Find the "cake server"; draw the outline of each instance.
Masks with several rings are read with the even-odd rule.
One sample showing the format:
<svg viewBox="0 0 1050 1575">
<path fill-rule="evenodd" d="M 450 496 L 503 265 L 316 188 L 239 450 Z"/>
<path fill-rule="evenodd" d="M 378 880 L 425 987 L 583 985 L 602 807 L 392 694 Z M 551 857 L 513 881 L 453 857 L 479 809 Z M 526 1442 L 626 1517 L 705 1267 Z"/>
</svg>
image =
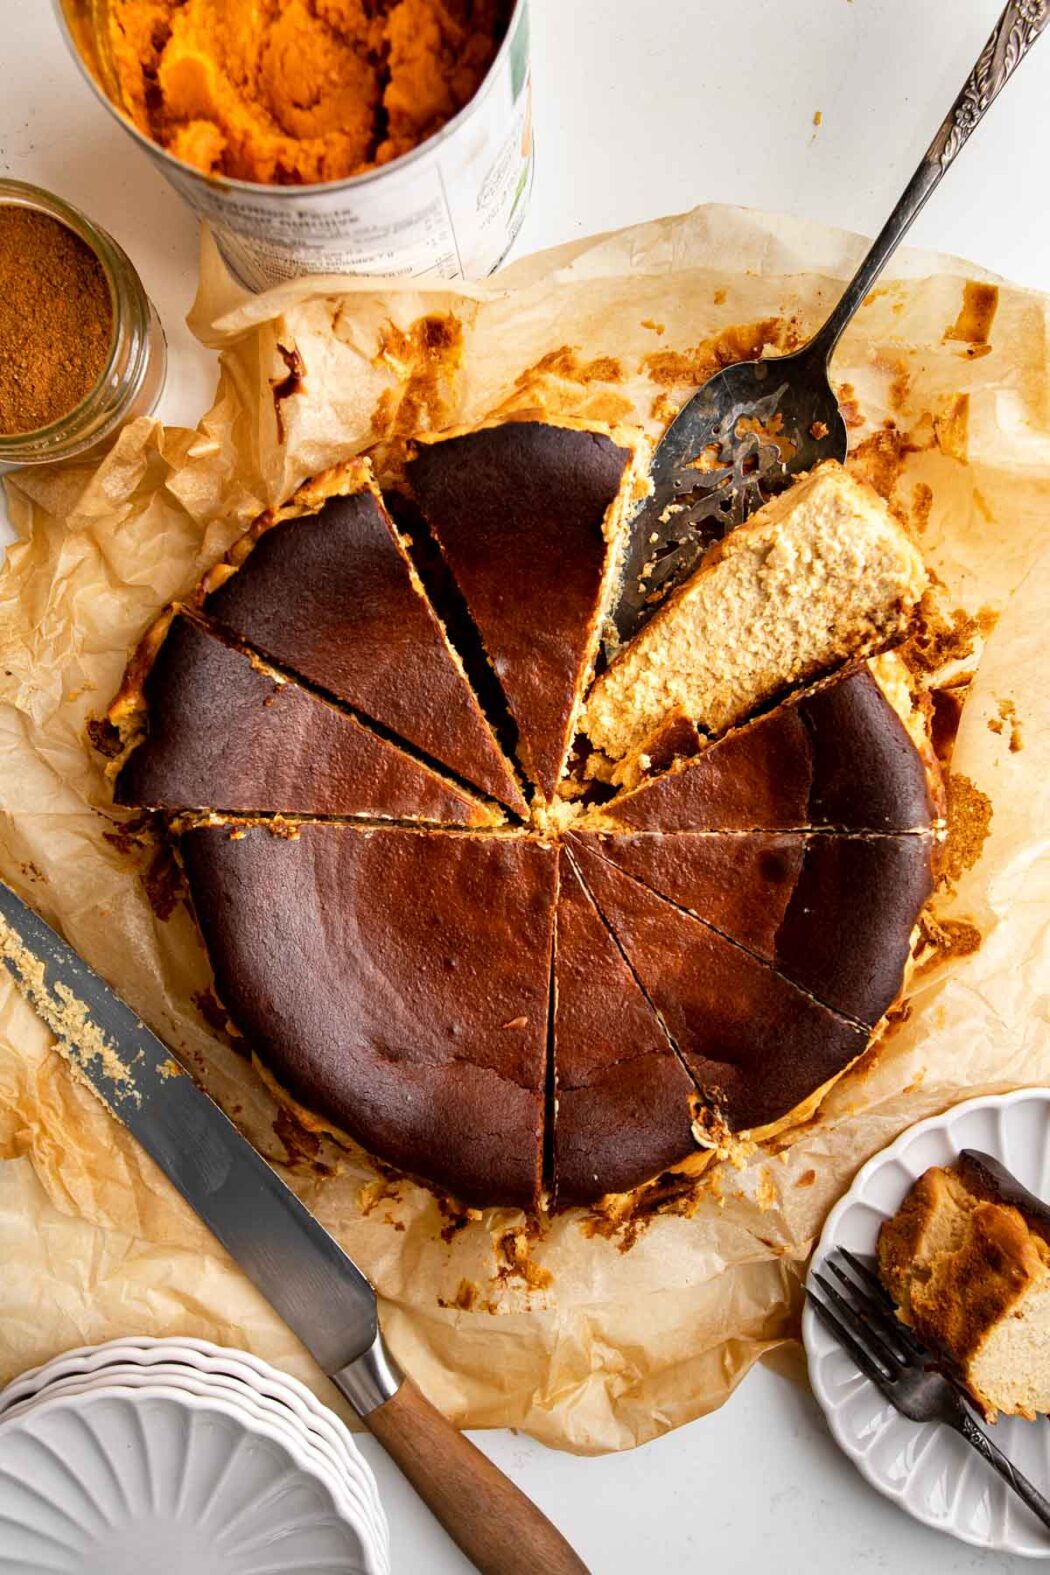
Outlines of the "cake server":
<svg viewBox="0 0 1050 1575">
<path fill-rule="evenodd" d="M 791 355 L 736 363 L 715 374 L 683 407 L 656 448 L 651 471 L 653 490 L 633 519 L 620 603 L 614 616 L 619 640 L 626 640 L 640 628 L 666 595 L 690 573 L 706 548 L 740 524 L 795 475 L 826 459 L 846 459 L 848 432 L 829 378 L 829 362 L 840 338 L 911 225 L 1000 91 L 1050 20 L 1050 0 L 1009 0 L 979 59 L 888 220 L 826 322 L 806 345 Z"/>
<path fill-rule="evenodd" d="M 373 1285 L 210 1098 L 182 1070 L 167 1048 L 71 947 L 6 885 L 0 882 L 0 958 L 78 1072 L 133 1135 L 301 1341 L 389 1453 L 461 1549 L 485 1575 L 586 1575 L 586 1568 L 561 1535 L 530 1500 L 434 1408 L 402 1373 L 384 1344 Z"/>
</svg>

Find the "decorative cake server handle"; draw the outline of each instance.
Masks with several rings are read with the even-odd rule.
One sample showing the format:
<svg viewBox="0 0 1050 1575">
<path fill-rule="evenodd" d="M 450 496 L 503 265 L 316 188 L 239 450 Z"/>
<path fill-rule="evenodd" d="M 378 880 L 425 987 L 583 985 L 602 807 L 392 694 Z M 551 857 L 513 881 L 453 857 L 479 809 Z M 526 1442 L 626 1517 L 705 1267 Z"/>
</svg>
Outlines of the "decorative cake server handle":
<svg viewBox="0 0 1050 1575">
<path fill-rule="evenodd" d="M 1050 1502 L 1012 1463 L 993 1441 L 988 1434 L 966 1410 L 962 1410 L 955 1428 L 977 1452 L 994 1468 L 1012 1490 L 1028 1507 L 1046 1527 L 1050 1528 Z"/>
<path fill-rule="evenodd" d="M 909 228 L 978 124 L 1050 21 L 1050 0 L 1010 0 L 962 89 L 894 209 L 825 322 L 807 342 L 792 353 L 734 363 L 713 374 L 683 406 L 656 447 L 650 471 L 652 490 L 632 519 L 621 594 L 614 615 L 619 641 L 626 642 L 644 625 L 664 598 L 693 572 L 706 548 L 737 527 L 794 477 L 828 460 L 846 461 L 850 438 L 829 374 L 829 361 L 839 340 Z"/>
<path fill-rule="evenodd" d="M 825 324 L 805 348 L 827 359 L 903 237 L 959 153 L 1034 42 L 1050 22 L 1050 0 L 1009 0 L 983 51 L 891 215 Z"/>
</svg>

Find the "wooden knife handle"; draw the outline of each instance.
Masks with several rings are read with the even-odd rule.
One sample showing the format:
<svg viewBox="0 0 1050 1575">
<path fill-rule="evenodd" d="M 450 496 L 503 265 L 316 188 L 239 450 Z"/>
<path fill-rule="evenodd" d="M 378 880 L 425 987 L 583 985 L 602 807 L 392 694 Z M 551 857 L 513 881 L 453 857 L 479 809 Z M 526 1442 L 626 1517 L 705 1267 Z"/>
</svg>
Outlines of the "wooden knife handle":
<svg viewBox="0 0 1050 1575">
<path fill-rule="evenodd" d="M 428 1402 L 409 1378 L 404 1379 L 394 1396 L 362 1418 L 371 1432 L 376 1436 L 459 1547 L 483 1575 L 587 1575 L 586 1567 L 550 1521 L 499 1469 Z"/>
</svg>

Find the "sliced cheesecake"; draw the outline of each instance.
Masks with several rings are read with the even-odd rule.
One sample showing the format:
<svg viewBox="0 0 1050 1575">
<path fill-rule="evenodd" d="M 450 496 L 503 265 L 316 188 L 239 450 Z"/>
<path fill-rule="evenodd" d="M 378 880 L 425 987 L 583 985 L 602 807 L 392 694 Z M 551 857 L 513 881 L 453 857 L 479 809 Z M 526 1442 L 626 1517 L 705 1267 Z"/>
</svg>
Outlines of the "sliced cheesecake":
<svg viewBox="0 0 1050 1575">
<path fill-rule="evenodd" d="M 590 1204 L 603 1195 L 631 1190 L 676 1164 L 693 1150 L 692 1125 L 696 1088 L 571 862 L 563 853 L 556 927 L 553 1056 L 553 1178 L 556 1207 Z"/>
<path fill-rule="evenodd" d="M 933 838 L 920 835 L 880 836 L 763 832 L 608 835 L 576 832 L 615 865 L 767 961 L 825 1005 L 872 1028 L 897 999 L 904 980 L 918 917 L 932 890 Z"/>
<path fill-rule="evenodd" d="M 431 605 L 375 488 L 359 483 L 359 468 L 329 474 L 251 538 L 250 549 L 203 601 L 206 614 L 265 657 L 323 689 L 475 787 L 519 812 L 527 808 L 516 779 L 464 674 L 463 667 Z M 345 484 L 358 488 L 348 494 L 336 489 Z"/>
<path fill-rule="evenodd" d="M 504 820 L 500 811 L 412 757 L 358 720 L 181 613 L 176 615 L 144 682 L 139 723 L 143 735 L 121 767 L 115 786 L 115 802 L 174 813 L 196 810 L 236 813 L 361 816 L 490 827 Z"/>
<path fill-rule="evenodd" d="M 345 1133 L 381 1159 L 448 1190 L 467 1204 L 537 1207 L 541 1189 L 550 978 L 558 850 L 523 836 L 309 823 L 273 831 L 268 826 L 216 824 L 191 829 L 180 838 L 181 853 L 221 999 L 279 1086 L 337 1133 Z"/>
<path fill-rule="evenodd" d="M 734 1131 L 763 1128 L 781 1120 L 849 1066 L 867 1048 L 868 1031 L 816 1002 L 768 965 L 693 916 L 654 894 L 570 834 L 569 844 L 593 899 L 614 933 L 647 997 L 652 1001 L 696 1083 L 702 1100 L 720 1124 Z"/>
<path fill-rule="evenodd" d="M 706 554 L 698 570 L 677 590 L 598 678 L 588 697 L 580 728 L 594 746 L 616 761 L 638 747 L 678 707 L 707 735 L 718 735 L 774 697 L 836 665 L 879 650 L 903 637 L 928 578 L 919 552 L 878 495 L 830 460 L 783 492 Z"/>
<path fill-rule="evenodd" d="M 852 831 L 893 832 L 928 830 L 937 819 L 927 767 L 904 726 L 865 664 L 846 668 L 704 747 L 695 757 L 677 759 L 670 769 L 611 799 L 589 817 L 595 828 L 663 831 L 712 830 L 804 830 L 829 827 Z"/>
<path fill-rule="evenodd" d="M 1050 1411 L 1050 1210 L 992 1157 L 967 1150 L 949 1167 L 931 1167 L 915 1182 L 896 1215 L 882 1224 L 878 1241 L 879 1270 L 904 1322 L 912 1326 L 925 1344 L 948 1359 L 990 1419 L 999 1412 L 1031 1418 Z"/>
<path fill-rule="evenodd" d="M 502 424 L 441 441 L 421 443 L 407 473 L 416 504 L 437 541 L 475 623 L 518 730 L 522 767 L 545 799 L 553 798 L 572 742 L 584 690 L 591 677 L 603 622 L 617 584 L 635 475 L 634 454 L 604 433 L 529 421 Z"/>
</svg>

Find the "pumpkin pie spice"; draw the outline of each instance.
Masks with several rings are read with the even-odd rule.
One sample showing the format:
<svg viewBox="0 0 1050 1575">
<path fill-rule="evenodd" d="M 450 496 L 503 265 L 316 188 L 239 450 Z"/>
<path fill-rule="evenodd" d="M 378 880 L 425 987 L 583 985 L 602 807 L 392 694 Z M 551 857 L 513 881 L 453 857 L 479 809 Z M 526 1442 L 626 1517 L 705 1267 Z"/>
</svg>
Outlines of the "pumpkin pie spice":
<svg viewBox="0 0 1050 1575">
<path fill-rule="evenodd" d="M 112 337 L 113 316 L 109 287 L 103 267 L 92 249 L 60 220 L 14 203 L 0 204 L 0 434 L 9 435 L 28 433 L 49 425 L 75 409 L 98 382 L 106 366 Z"/>
</svg>

